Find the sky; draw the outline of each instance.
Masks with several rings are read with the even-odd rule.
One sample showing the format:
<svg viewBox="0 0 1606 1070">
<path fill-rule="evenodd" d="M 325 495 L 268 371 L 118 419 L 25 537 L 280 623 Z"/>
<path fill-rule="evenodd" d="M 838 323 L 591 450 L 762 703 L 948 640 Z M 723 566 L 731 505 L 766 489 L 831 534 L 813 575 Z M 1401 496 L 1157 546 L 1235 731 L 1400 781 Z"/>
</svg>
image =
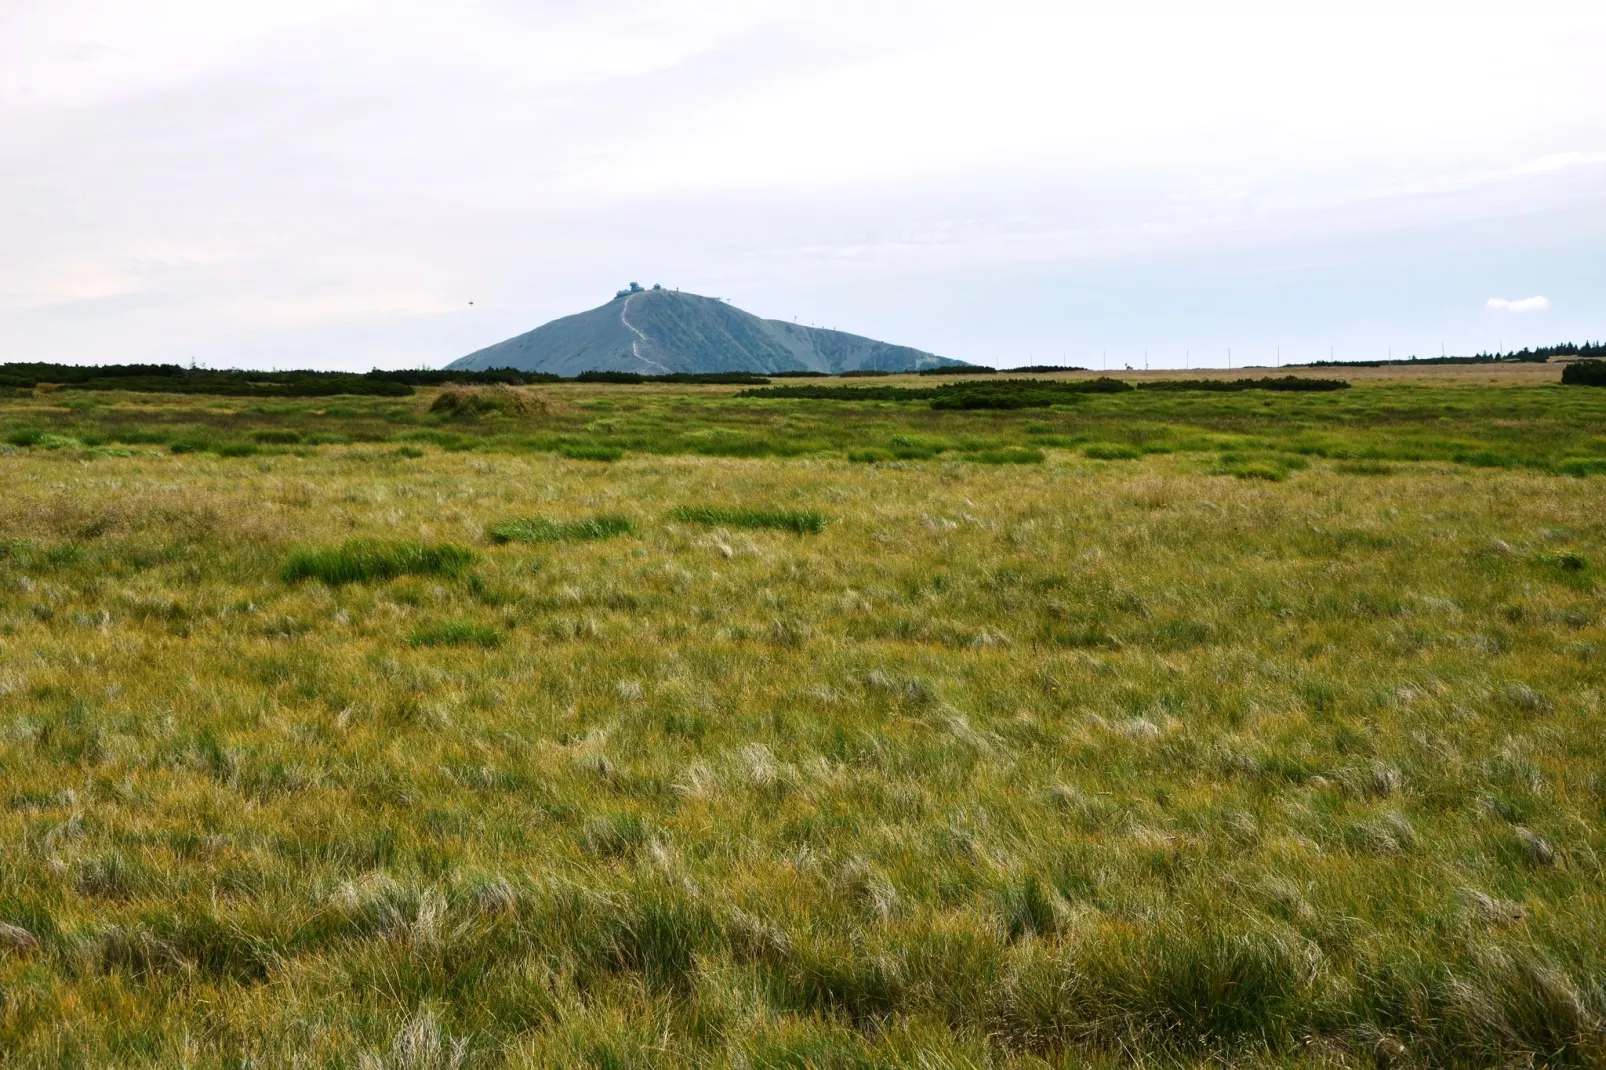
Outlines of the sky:
<svg viewBox="0 0 1606 1070">
<path fill-rule="evenodd" d="M 0 361 L 199 363 L 209 367 L 432 367 L 560 316 L 600 305 L 631 280 L 721 297 L 756 314 L 837 328 L 992 366 L 1176 367 L 1437 355 L 1606 338 L 1606 3 L 1589 2 L 1158 2 L 613 0 L 384 0 L 0 0 Z"/>
</svg>

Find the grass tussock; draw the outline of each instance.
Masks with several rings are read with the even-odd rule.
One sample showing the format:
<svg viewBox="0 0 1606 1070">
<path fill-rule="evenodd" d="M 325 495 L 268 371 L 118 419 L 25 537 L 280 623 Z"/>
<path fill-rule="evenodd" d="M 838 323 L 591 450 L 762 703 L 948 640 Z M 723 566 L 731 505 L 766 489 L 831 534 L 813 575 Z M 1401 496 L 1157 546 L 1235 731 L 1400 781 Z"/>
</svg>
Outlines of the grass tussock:
<svg viewBox="0 0 1606 1070">
<path fill-rule="evenodd" d="M 483 648 L 492 648 L 500 646 L 505 638 L 502 631 L 492 626 L 461 619 L 454 619 L 423 625 L 413 630 L 408 637 L 409 644 L 415 646 L 475 646 Z"/>
<path fill-rule="evenodd" d="M 487 534 L 491 541 L 499 543 L 519 542 L 526 543 L 573 542 L 598 541 L 632 533 L 637 529 L 634 521 L 625 516 L 614 514 L 601 514 L 586 518 L 562 520 L 548 517 L 530 517 L 505 521 L 489 528 Z"/>
<path fill-rule="evenodd" d="M 292 554 L 281 569 L 281 578 L 288 583 L 314 579 L 330 586 L 388 580 L 403 576 L 435 576 L 454 577 L 461 574 L 474 560 L 473 551 L 450 543 L 430 544 L 372 539 L 355 539 L 332 548 L 307 549 Z"/>
<path fill-rule="evenodd" d="M 743 529 L 766 529 L 790 531 L 797 534 L 817 534 L 824 530 L 826 521 L 822 513 L 811 510 L 782 510 L 730 507 L 682 505 L 673 510 L 670 515 L 674 521 L 705 526 L 719 526 Z"/>
</svg>

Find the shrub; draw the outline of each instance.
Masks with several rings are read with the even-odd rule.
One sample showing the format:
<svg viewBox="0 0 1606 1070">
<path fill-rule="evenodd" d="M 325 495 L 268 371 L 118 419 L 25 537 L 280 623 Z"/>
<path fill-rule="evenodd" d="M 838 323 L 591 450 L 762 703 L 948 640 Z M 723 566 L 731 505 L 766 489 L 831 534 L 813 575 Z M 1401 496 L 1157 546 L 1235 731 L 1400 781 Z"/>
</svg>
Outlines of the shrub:
<svg viewBox="0 0 1606 1070">
<path fill-rule="evenodd" d="M 216 449 L 216 453 L 222 457 L 244 457 L 254 455 L 260 452 L 256 444 L 245 442 L 232 442 L 220 445 Z"/>
<path fill-rule="evenodd" d="M 46 433 L 40 429 L 32 426 L 22 426 L 11 430 L 6 437 L 6 441 L 11 445 L 19 447 L 30 447 L 39 443 Z"/>
<path fill-rule="evenodd" d="M 1562 372 L 1561 383 L 1565 385 L 1606 386 L 1606 361 L 1592 359 L 1576 361 L 1567 365 Z"/>
<path fill-rule="evenodd" d="M 532 543 L 574 541 L 595 541 L 635 532 L 635 523 L 627 517 L 615 514 L 601 514 L 590 518 L 569 520 L 560 520 L 547 517 L 534 517 L 511 520 L 493 526 L 487 533 L 491 540 L 498 543 L 517 542 Z"/>
<path fill-rule="evenodd" d="M 430 407 L 430 412 L 460 418 L 475 418 L 483 416 L 497 416 L 519 419 L 541 418 L 552 414 L 554 407 L 549 399 L 540 393 L 524 388 L 498 384 L 479 386 L 465 386 L 452 384 L 443 388 Z"/>
<path fill-rule="evenodd" d="M 434 544 L 372 540 L 350 540 L 335 548 L 309 549 L 293 553 L 281 572 L 285 583 L 314 579 L 333 586 L 349 583 L 391 579 L 403 575 L 442 575 L 452 577 L 459 575 L 474 559 L 473 551 L 450 543 Z"/>
<path fill-rule="evenodd" d="M 169 449 L 175 454 L 197 453 L 206 451 L 211 445 L 204 438 L 194 435 L 186 435 L 172 441 L 169 445 Z"/>
<path fill-rule="evenodd" d="M 768 529 L 787 530 L 799 534 L 816 534 L 824 529 L 825 517 L 816 511 L 773 510 L 682 505 L 671 512 L 672 519 L 682 522 L 710 526 L 722 526 L 750 529 Z"/>
<path fill-rule="evenodd" d="M 1159 380 L 1140 383 L 1137 389 L 1153 391 L 1169 391 L 1238 392 L 1248 390 L 1259 390 L 1293 392 L 1327 392 L 1349 389 L 1352 384 L 1343 380 L 1299 377 L 1290 375 L 1278 378 L 1266 377 L 1257 380 L 1244 378 L 1235 380 L 1217 379 Z"/>
<path fill-rule="evenodd" d="M 268 429 L 254 432 L 251 437 L 257 443 L 267 445 L 293 445 L 300 444 L 303 440 L 303 436 L 297 431 L 290 429 Z"/>
<path fill-rule="evenodd" d="M 475 646 L 490 648 L 501 645 L 504 638 L 503 633 L 495 627 L 461 619 L 455 619 L 422 625 L 410 634 L 408 641 L 412 646 Z"/>
<path fill-rule="evenodd" d="M 987 382 L 953 383 L 937 388 L 931 401 L 932 409 L 958 409 L 965 410 L 988 409 L 1007 410 L 1029 408 L 1043 408 L 1080 401 L 1084 395 L 1129 392 L 1134 388 L 1124 381 L 1103 377 L 1097 379 L 1064 381 L 1033 379 L 1011 379 Z"/>
</svg>

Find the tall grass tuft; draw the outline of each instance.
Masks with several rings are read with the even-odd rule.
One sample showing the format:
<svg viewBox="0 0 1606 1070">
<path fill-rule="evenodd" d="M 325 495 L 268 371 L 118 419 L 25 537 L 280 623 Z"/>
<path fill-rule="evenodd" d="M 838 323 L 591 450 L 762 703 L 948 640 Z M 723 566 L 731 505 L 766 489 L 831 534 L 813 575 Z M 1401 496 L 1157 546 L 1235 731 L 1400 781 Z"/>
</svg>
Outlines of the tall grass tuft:
<svg viewBox="0 0 1606 1070">
<path fill-rule="evenodd" d="M 504 639 L 503 633 L 495 627 L 461 619 L 453 619 L 423 625 L 415 629 L 409 636 L 409 644 L 415 646 L 478 646 L 484 648 L 493 648 L 501 645 Z"/>
<path fill-rule="evenodd" d="M 823 530 L 826 522 L 823 514 L 812 510 L 774 510 L 682 505 L 673 510 L 670 515 L 676 521 L 707 526 L 720 526 L 749 529 L 770 529 L 791 531 L 798 534 L 817 534 Z"/>
<path fill-rule="evenodd" d="M 600 514 L 589 518 L 569 520 L 560 520 L 548 517 L 522 518 L 503 522 L 488 529 L 487 534 L 491 541 L 498 543 L 519 542 L 532 543 L 584 541 L 597 541 L 635 532 L 635 524 L 630 518 L 616 514 Z"/>
<path fill-rule="evenodd" d="M 473 552 L 463 547 L 448 543 L 434 544 L 361 539 L 348 541 L 335 548 L 309 549 L 294 553 L 284 565 L 281 576 L 287 584 L 310 579 L 320 581 L 331 586 L 391 579 L 404 575 L 438 575 L 452 577 L 460 575 L 474 560 Z"/>
</svg>

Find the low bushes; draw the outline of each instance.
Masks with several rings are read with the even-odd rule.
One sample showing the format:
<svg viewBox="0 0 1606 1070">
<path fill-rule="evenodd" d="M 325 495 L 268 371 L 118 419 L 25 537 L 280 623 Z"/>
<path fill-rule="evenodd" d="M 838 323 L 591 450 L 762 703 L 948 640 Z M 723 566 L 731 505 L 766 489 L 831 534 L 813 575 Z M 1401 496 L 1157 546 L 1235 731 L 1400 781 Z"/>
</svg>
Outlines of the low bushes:
<svg viewBox="0 0 1606 1070">
<path fill-rule="evenodd" d="M 429 575 L 458 576 L 474 559 L 473 552 L 463 547 L 448 543 L 436 544 L 372 540 L 350 540 L 335 548 L 309 549 L 294 553 L 284 565 L 281 575 L 286 583 L 312 579 L 333 586 L 356 582 L 387 580 L 404 575 Z"/>
<path fill-rule="evenodd" d="M 1164 391 L 1239 392 L 1249 390 L 1259 390 L 1289 392 L 1328 392 L 1349 389 L 1351 384 L 1343 380 L 1289 376 L 1276 378 L 1268 377 L 1257 379 L 1244 378 L 1235 380 L 1218 379 L 1160 380 L 1139 383 L 1137 390 Z"/>
<path fill-rule="evenodd" d="M 722 526 L 739 528 L 788 530 L 798 534 L 816 534 L 823 530 L 826 520 L 820 512 L 809 510 L 770 510 L 746 508 L 728 508 L 708 506 L 679 506 L 670 514 L 672 519 L 682 522 L 708 526 Z"/>
<path fill-rule="evenodd" d="M 1581 360 L 1569 364 L 1562 370 L 1561 383 L 1565 385 L 1606 386 L 1606 360 Z"/>
<path fill-rule="evenodd" d="M 431 413 L 461 418 L 496 416 L 520 419 L 538 418 L 553 414 L 553 406 L 550 400 L 540 393 L 523 388 L 498 383 L 482 386 L 449 385 L 443 388 L 429 408 Z"/>
</svg>

